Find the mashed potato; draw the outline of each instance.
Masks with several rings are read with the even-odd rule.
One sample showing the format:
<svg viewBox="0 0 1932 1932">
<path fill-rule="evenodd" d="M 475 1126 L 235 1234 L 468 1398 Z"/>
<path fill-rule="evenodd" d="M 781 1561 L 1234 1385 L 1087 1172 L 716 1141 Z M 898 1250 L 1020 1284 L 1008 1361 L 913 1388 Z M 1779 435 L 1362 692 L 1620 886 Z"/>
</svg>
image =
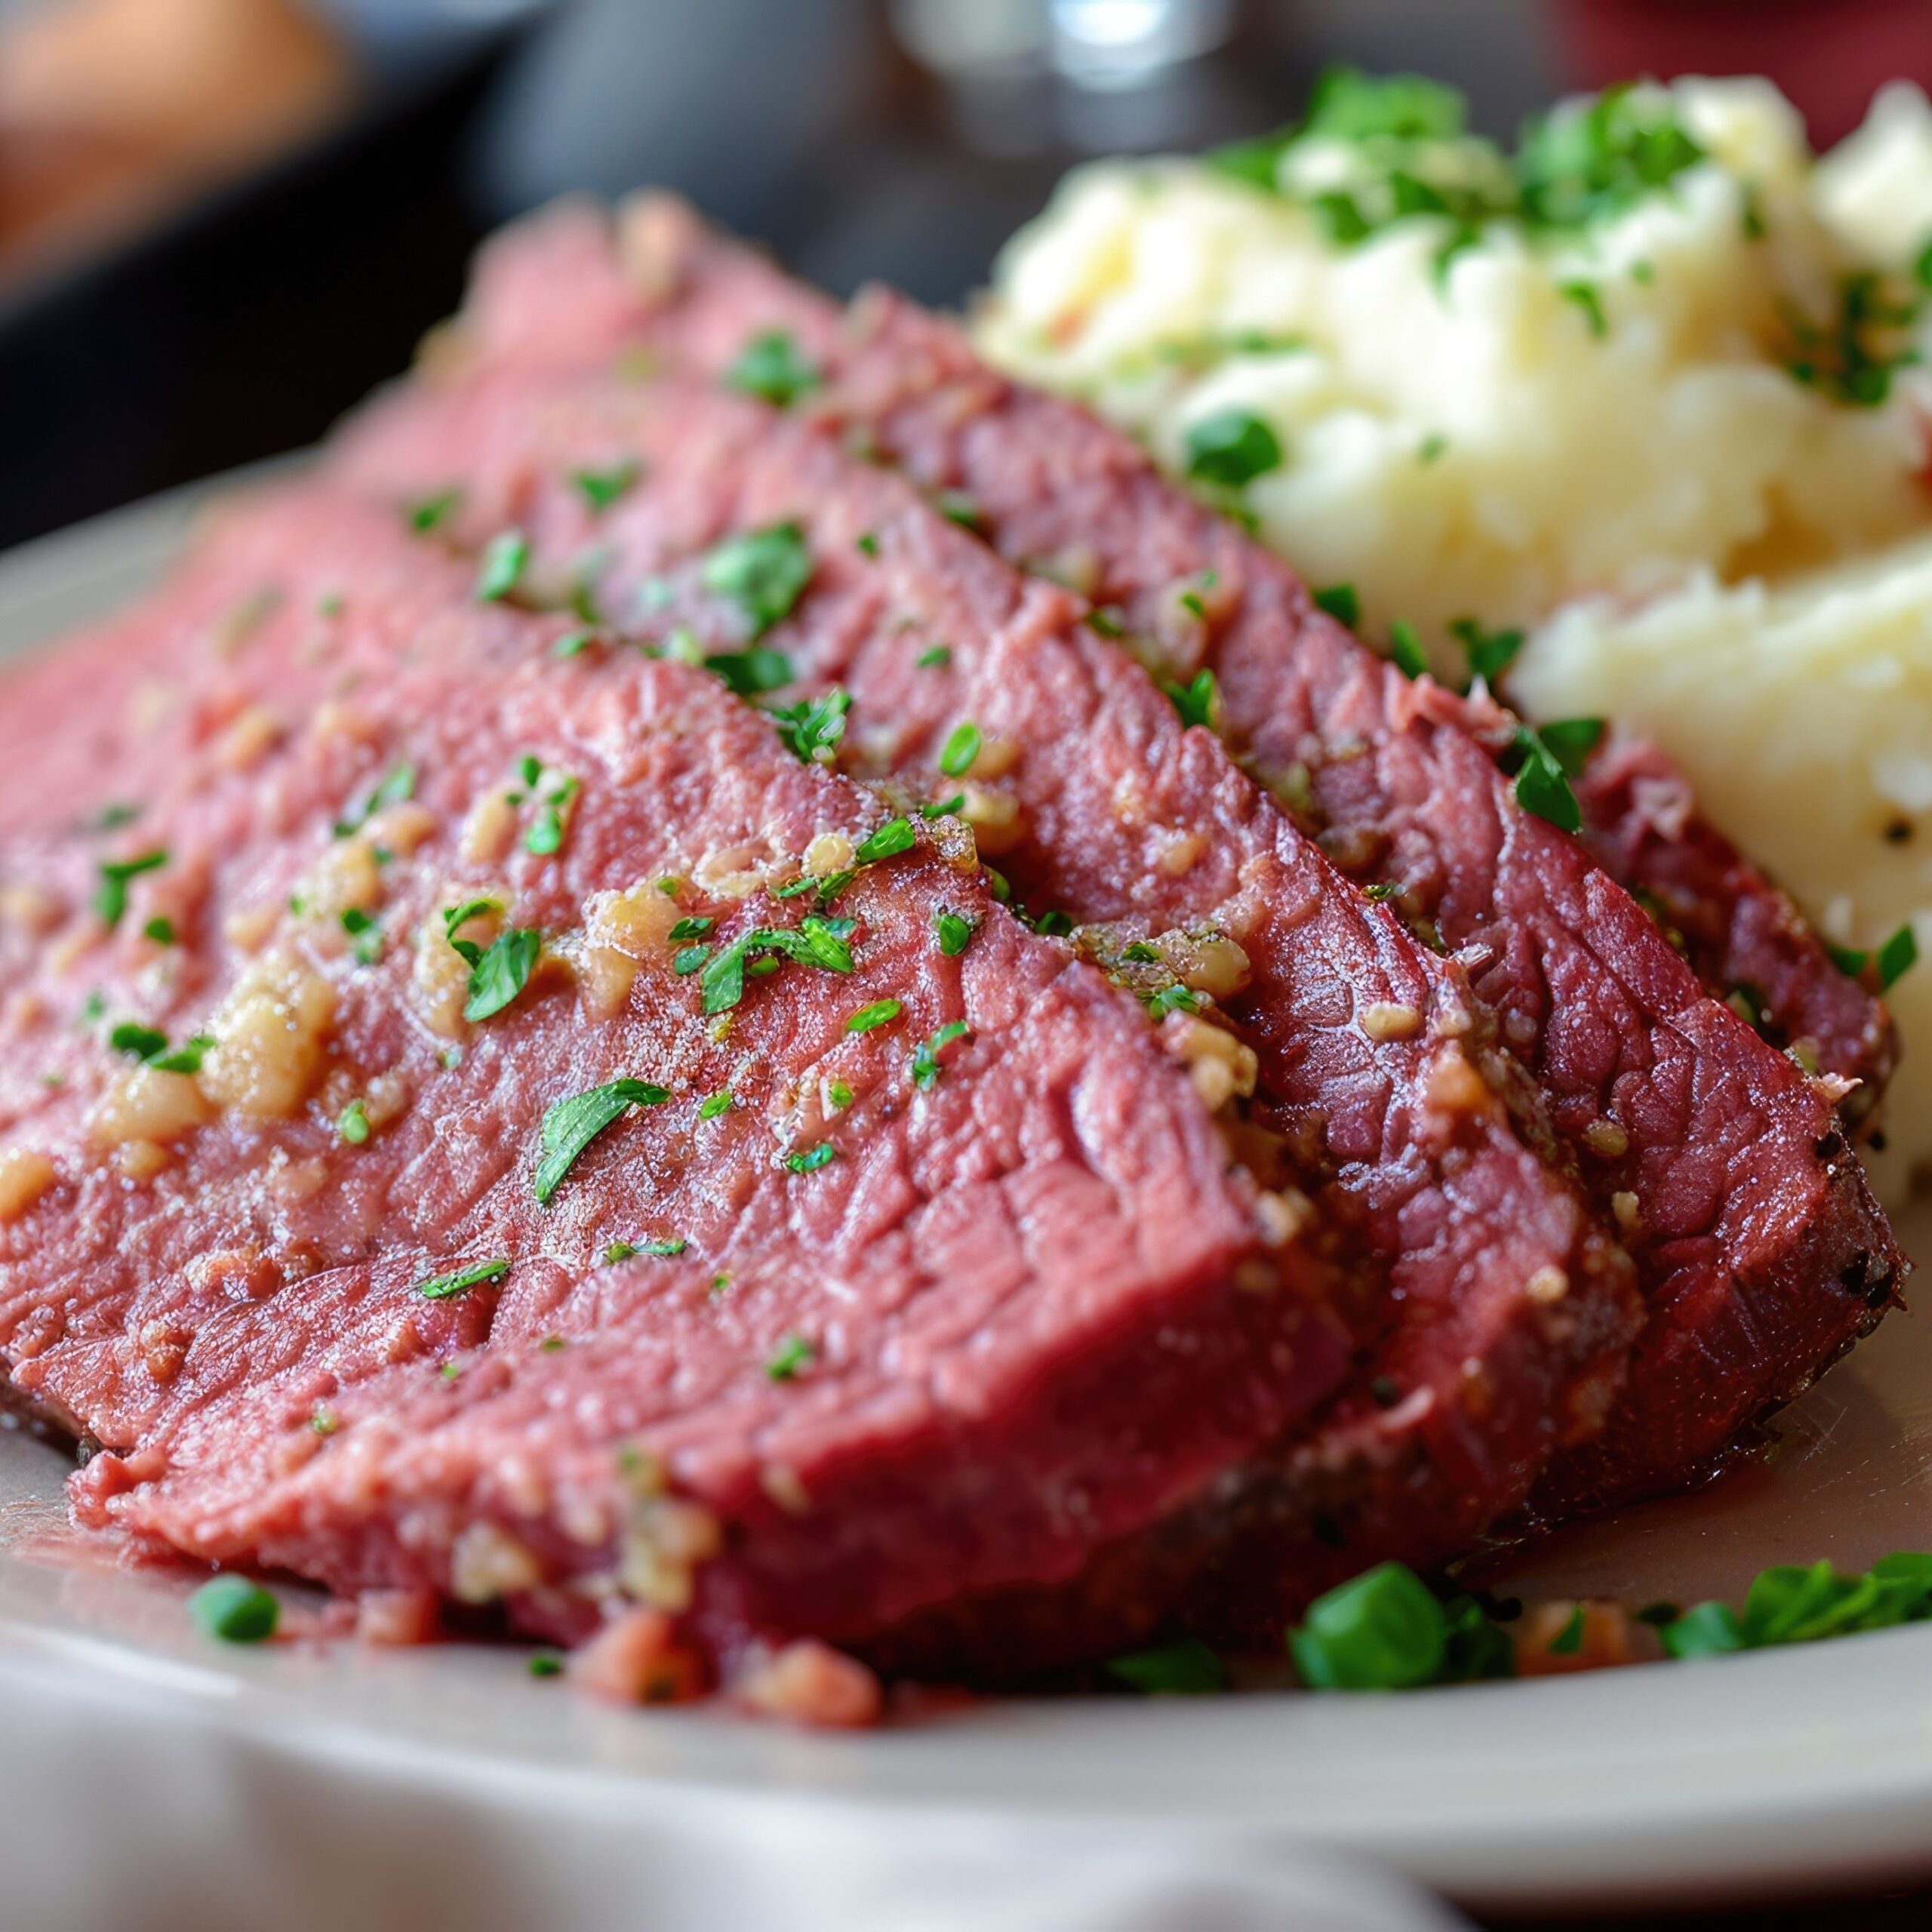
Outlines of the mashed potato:
<svg viewBox="0 0 1932 1932">
<path fill-rule="evenodd" d="M 1690 771 L 1706 810 L 1720 824 L 1743 832 L 1835 943 L 1865 949 L 1910 922 L 1922 954 L 1932 959 L 1932 535 L 1776 588 L 1756 580 L 1724 586 L 1708 575 L 1628 615 L 1598 601 L 1562 611 L 1536 635 L 1512 678 L 1512 694 L 1531 714 L 1614 715 L 1663 745 Z M 1872 1167 L 1894 1195 L 1932 1150 L 1932 1081 L 1921 1069 L 1932 1057 L 1932 973 L 1921 967 L 1901 977 L 1888 998 L 1913 1057 L 1887 1098 L 1885 1148 Z"/>
<path fill-rule="evenodd" d="M 1864 948 L 1911 921 L 1932 961 L 1932 495 L 1927 491 L 1932 349 L 1932 109 L 1915 88 L 1888 89 L 1862 131 L 1820 162 L 1795 112 L 1767 83 L 1689 81 L 1567 104 L 1514 157 L 1462 131 L 1459 102 L 1426 83 L 1342 82 L 1298 133 L 1213 159 L 1101 164 L 1076 172 L 1004 254 L 977 328 L 982 348 L 1012 372 L 1091 401 L 1321 584 L 1353 583 L 1371 636 L 1404 618 L 1419 629 L 1441 675 L 1468 677 L 1457 620 L 1529 632 L 1506 689 L 1532 717 L 1609 715 L 1647 731 L 1687 770 L 1713 817 L 1789 887 L 1835 941 Z M 1887 1180 L 1932 1164 L 1932 1084 L 1906 1074 L 1889 1103 Z M 1932 1060 L 1932 964 L 1892 993 L 1913 1065 Z"/>
</svg>

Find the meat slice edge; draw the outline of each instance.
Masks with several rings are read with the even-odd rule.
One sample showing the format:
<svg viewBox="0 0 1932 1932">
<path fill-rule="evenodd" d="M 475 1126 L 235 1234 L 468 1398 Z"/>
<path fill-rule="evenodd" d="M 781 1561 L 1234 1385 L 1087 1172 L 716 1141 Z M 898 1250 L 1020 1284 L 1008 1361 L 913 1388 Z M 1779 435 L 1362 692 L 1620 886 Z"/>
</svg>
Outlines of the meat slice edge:
<svg viewBox="0 0 1932 1932">
<path fill-rule="evenodd" d="M 157 612 L 183 661 L 183 704 L 157 725 L 140 830 L 78 831 L 131 772 L 91 774 L 48 804 L 57 822 L 5 838 L 7 875 L 39 896 L 40 931 L 5 937 L 42 998 L 8 1009 L 0 1160 L 31 1155 L 50 1175 L 0 1223 L 0 1345 L 12 1383 L 109 1444 L 75 1481 L 82 1512 L 209 1558 L 281 1564 L 350 1588 L 425 1582 L 467 1601 L 501 1598 L 525 1627 L 579 1631 L 605 1603 L 655 1591 L 725 1661 L 752 1639 L 804 1631 L 860 1644 L 908 1613 L 1017 1580 L 1075 1592 L 1092 1551 L 1159 1526 L 1327 1392 L 1346 1362 L 1324 1269 L 1306 1243 L 1261 1235 L 1253 1188 L 1134 1001 L 1003 912 L 944 834 L 860 873 L 820 915 L 854 921 L 849 974 L 788 963 L 709 1021 L 668 940 L 669 918 L 712 918 L 717 946 L 749 928 L 797 926 L 798 901 L 773 898 L 814 838 L 862 839 L 886 814 L 866 792 L 795 759 L 709 675 L 676 662 L 549 657 L 558 623 L 472 602 L 472 574 L 362 506 L 309 488 L 243 515 Z M 549 936 L 543 962 L 513 1003 L 472 1026 L 450 1017 L 443 907 L 488 896 L 502 906 L 459 931 L 525 922 Z M 589 1143 L 546 1206 L 530 1192 L 537 1118 L 555 1100 L 615 1077 L 652 1086 Z M 133 1066 L 66 1010 L 83 984 L 176 1041 L 206 1023 L 214 1040 L 195 1075 Z M 574 777 L 563 838 L 475 849 L 474 834 L 511 790 L 530 821 L 546 791 L 520 765 Z M 101 866 L 138 836 L 169 857 L 134 876 L 111 928 L 91 907 Z M 237 587 L 279 592 L 242 651 L 208 649 Z M 432 1297 L 424 1280 L 500 1257 L 506 1273 Z M 282 716 L 238 760 L 234 722 L 272 697 Z M 272 961 L 266 1036 L 232 995 Z M 911 1050 L 956 1020 L 968 1026 L 922 1083 Z M 971 922 L 972 943 L 953 956 L 934 937 L 942 907 Z M 405 768 L 414 783 L 358 822 L 355 800 Z M 343 1080 L 362 1098 L 366 1136 L 343 1134 Z M 689 1246 L 605 1263 L 615 1238 Z M 854 1032 L 848 1016 L 892 999 L 891 1022 Z"/>
<path fill-rule="evenodd" d="M 1711 1466 L 1875 1323 L 1906 1266 L 1858 1167 L 1831 1099 L 1709 998 L 1645 915 L 1561 832 L 1518 809 L 1492 759 L 1512 728 L 1505 713 L 1394 672 L 1318 611 L 1287 568 L 1165 481 L 1137 448 L 1084 411 L 994 376 L 949 328 L 885 291 L 871 291 L 849 315 L 700 225 L 681 204 L 653 196 L 625 211 L 621 263 L 603 223 L 582 212 L 504 236 L 486 253 L 457 342 L 463 358 L 531 367 L 606 357 L 642 341 L 712 371 L 728 369 L 757 331 L 789 330 L 832 379 L 819 404 L 827 424 L 934 489 L 963 492 L 991 540 L 1016 558 L 1067 575 L 1162 651 L 1177 678 L 1211 667 L 1219 681 L 1224 728 L 1246 764 L 1315 813 L 1329 850 L 1363 878 L 1389 882 L 1452 943 L 1488 949 L 1475 989 L 1549 1097 L 1552 1112 L 1645 1264 L 1653 1312 L 1631 1392 L 1601 1441 L 1577 1455 L 1542 1498 L 1551 1513 L 1672 1487 Z M 1581 786 L 1603 856 L 1635 867 L 1629 881 L 1687 917 L 1692 956 L 1724 991 L 1748 971 L 1830 1069 L 1881 1087 L 1893 1050 L 1883 1011 L 1835 969 L 1783 899 L 1695 817 L 1632 829 L 1617 774 L 1632 755 L 1613 743 Z M 594 326 L 580 330 L 549 296 L 565 288 L 601 289 Z"/>
</svg>

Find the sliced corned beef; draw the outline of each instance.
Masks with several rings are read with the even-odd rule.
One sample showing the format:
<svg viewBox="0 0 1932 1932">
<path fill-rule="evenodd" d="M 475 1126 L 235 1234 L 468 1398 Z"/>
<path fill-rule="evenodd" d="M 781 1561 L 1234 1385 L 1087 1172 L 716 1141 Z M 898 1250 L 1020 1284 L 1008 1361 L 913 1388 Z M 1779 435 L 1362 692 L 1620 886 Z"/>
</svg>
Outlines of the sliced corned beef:
<svg viewBox="0 0 1932 1932">
<path fill-rule="evenodd" d="M 82 1512 L 200 1557 L 286 1568 L 346 1589 L 420 1585 L 568 1635 L 625 1601 L 660 1603 L 722 1661 L 752 1640 L 805 1632 L 865 1647 L 902 1620 L 1018 1583 L 1077 1598 L 1090 1560 L 1159 1534 L 1327 1392 L 1346 1362 L 1328 1272 L 1257 1193 L 1137 1001 L 994 904 L 956 826 L 864 845 L 888 815 L 875 797 L 794 755 L 708 673 L 675 662 L 552 650 L 568 624 L 472 601 L 473 573 L 368 509 L 317 488 L 291 491 L 237 518 L 148 612 L 75 649 L 103 711 L 135 703 L 141 681 L 110 684 L 118 639 L 153 681 L 112 767 L 67 762 L 64 783 L 7 804 L 8 1004 L 0 1017 L 0 1356 L 16 1389 L 103 1446 L 75 1480 Z M 927 1638 L 927 1652 L 1011 1675 L 1024 1656 L 965 1657 Z M 1114 1602 L 1086 1614 L 1129 1634 L 1149 1608 Z M 786 892 L 831 853 L 851 879 Z M 238 592 L 257 600 L 245 641 L 222 626 Z M 51 659 L 0 690 L 48 689 Z"/>
<path fill-rule="evenodd" d="M 848 315 L 704 228 L 681 205 L 654 197 L 627 211 L 622 264 L 594 218 L 568 214 L 503 238 L 486 254 L 452 359 L 532 368 L 612 360 L 626 343 L 700 370 L 727 371 L 760 331 L 783 329 L 826 379 L 803 405 L 855 447 L 902 466 L 928 491 L 954 492 L 1005 554 L 1077 583 L 1181 682 L 1211 669 L 1230 747 L 1299 811 L 1333 858 L 1470 954 L 1477 994 L 1539 1082 L 1559 1128 L 1644 1264 L 1651 1313 L 1625 1401 L 1606 1434 L 1551 1484 L 1550 1510 L 1669 1487 L 1706 1466 L 1869 1327 L 1893 1297 L 1904 1263 L 1845 1140 L 1833 1087 L 1773 1051 L 1705 988 L 1652 921 L 1571 838 L 1518 806 L 1494 761 L 1513 729 L 1497 707 L 1400 676 L 1316 609 L 1288 568 L 1162 478 L 1139 449 L 1081 409 L 1005 381 L 983 368 L 952 329 L 884 291 L 869 293 Z M 1659 761 L 1611 744 L 1583 786 L 1598 852 L 1681 929 L 1691 957 L 1721 994 L 1747 978 L 1770 1025 L 1829 1072 L 1880 1086 L 1890 1066 L 1891 1032 L 1880 1008 L 1837 970 L 1784 900 L 1690 812 L 1656 813 L 1656 788 L 1629 787 L 1619 775 Z M 618 290 L 627 278 L 636 299 L 627 322 Z"/>
</svg>

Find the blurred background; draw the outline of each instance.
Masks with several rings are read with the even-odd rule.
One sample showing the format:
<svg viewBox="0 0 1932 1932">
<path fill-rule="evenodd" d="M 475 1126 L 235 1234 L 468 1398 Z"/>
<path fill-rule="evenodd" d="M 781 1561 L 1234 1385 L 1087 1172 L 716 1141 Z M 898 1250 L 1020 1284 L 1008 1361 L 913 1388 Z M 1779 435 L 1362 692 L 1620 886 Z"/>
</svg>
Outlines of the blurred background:
<svg viewBox="0 0 1932 1932">
<path fill-rule="evenodd" d="M 1800 103 L 1821 144 L 1849 130 L 1881 78 L 1932 80 L 1932 0 L 0 0 L 0 546 L 178 482 L 312 439 L 371 384 L 402 367 L 421 331 L 454 304 L 469 248 L 495 223 L 567 189 L 669 184 L 839 291 L 878 276 L 940 303 L 959 303 L 984 277 L 995 249 L 1075 160 L 1098 152 L 1194 147 L 1272 126 L 1294 114 L 1316 72 L 1331 62 L 1424 69 L 1466 90 L 1478 127 L 1502 135 L 1556 94 L 1638 73 L 1767 72 Z"/>
</svg>

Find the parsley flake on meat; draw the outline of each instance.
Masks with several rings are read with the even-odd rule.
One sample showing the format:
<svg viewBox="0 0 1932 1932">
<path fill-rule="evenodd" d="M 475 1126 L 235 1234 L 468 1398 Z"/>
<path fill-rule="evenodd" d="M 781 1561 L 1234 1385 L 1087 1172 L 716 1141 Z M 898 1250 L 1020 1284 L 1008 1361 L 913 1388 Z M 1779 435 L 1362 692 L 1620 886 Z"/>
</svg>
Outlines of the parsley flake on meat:
<svg viewBox="0 0 1932 1932">
<path fill-rule="evenodd" d="M 744 933 L 709 958 L 700 975 L 701 1003 L 706 1014 L 717 1014 L 736 1006 L 742 998 L 746 973 L 775 970 L 784 958 L 843 974 L 852 971 L 852 957 L 847 942 L 855 928 L 852 920 L 808 915 L 798 928 L 755 928 Z"/>
<path fill-rule="evenodd" d="M 1315 589 L 1311 595 L 1315 606 L 1352 631 L 1359 625 L 1361 614 L 1359 593 L 1354 584 L 1345 583 Z"/>
<path fill-rule="evenodd" d="M 797 757 L 806 762 L 830 763 L 843 737 L 852 700 L 849 692 L 836 686 L 819 698 L 804 700 L 791 706 L 776 710 L 771 714 L 782 739 Z"/>
<path fill-rule="evenodd" d="M 599 514 L 608 509 L 633 488 L 642 475 L 641 465 L 635 460 L 626 460 L 605 469 L 580 469 L 573 472 L 570 479 L 593 514 Z"/>
<path fill-rule="evenodd" d="M 945 740 L 939 759 L 939 769 L 946 777 L 956 778 L 962 777 L 970 771 L 982 748 L 983 737 L 979 725 L 968 720 L 956 726 Z"/>
<path fill-rule="evenodd" d="M 1586 718 L 1552 721 L 1537 728 L 1521 724 L 1504 767 L 1515 775 L 1515 796 L 1525 810 L 1573 834 L 1581 829 L 1582 815 L 1571 783 L 1605 733 L 1602 719 Z"/>
<path fill-rule="evenodd" d="M 974 923 L 963 915 L 949 909 L 940 911 L 935 917 L 935 928 L 943 955 L 955 958 L 963 953 L 971 943 L 977 928 Z"/>
<path fill-rule="evenodd" d="M 874 830 L 856 849 L 854 857 L 859 866 L 869 865 L 911 850 L 917 841 L 909 817 L 903 816 L 886 821 Z"/>
<path fill-rule="evenodd" d="M 499 1281 L 509 1271 L 512 1264 L 509 1257 L 499 1257 L 460 1268 L 416 1283 L 414 1291 L 427 1300 L 451 1299 L 475 1286 Z"/>
<path fill-rule="evenodd" d="M 398 765 L 353 803 L 332 828 L 337 838 L 349 837 L 387 806 L 408 801 L 414 797 L 417 776 L 414 764 L 406 763 Z"/>
<path fill-rule="evenodd" d="M 796 1332 L 787 1334 L 766 1364 L 766 1374 L 772 1380 L 792 1380 L 815 1359 L 815 1351 L 808 1339 Z"/>
<path fill-rule="evenodd" d="M 820 1171 L 836 1158 L 836 1150 L 829 1142 L 819 1143 L 809 1149 L 791 1152 L 786 1157 L 786 1165 L 794 1174 L 807 1174 Z"/>
<path fill-rule="evenodd" d="M 971 1028 L 966 1021 L 961 1020 L 948 1022 L 915 1048 L 912 1060 L 912 1077 L 915 1085 L 922 1091 L 928 1090 L 936 1084 L 943 1070 L 939 1057 L 955 1041 L 971 1037 Z"/>
<path fill-rule="evenodd" d="M 408 507 L 406 514 L 409 529 L 418 534 L 429 534 L 440 528 L 455 515 L 463 501 L 464 494 L 461 488 L 454 487 L 417 501 Z"/>
<path fill-rule="evenodd" d="M 473 1024 L 490 1017 L 510 1005 L 525 988 L 541 955 L 542 935 L 537 929 L 512 928 L 500 935 L 487 949 L 477 950 L 471 943 L 451 942 L 471 961 L 463 1018 Z"/>
<path fill-rule="evenodd" d="M 167 865 L 170 855 L 167 850 L 158 848 L 125 860 L 103 862 L 99 867 L 100 880 L 94 900 L 94 909 L 104 924 L 111 928 L 117 925 L 126 910 L 128 884 L 134 878 Z"/>
<path fill-rule="evenodd" d="M 903 1011 L 903 1003 L 895 998 L 887 998 L 866 1006 L 850 1015 L 845 1025 L 848 1032 L 862 1034 L 888 1023 L 899 1017 Z"/>
<path fill-rule="evenodd" d="M 1163 681 L 1161 688 L 1186 726 L 1214 729 L 1219 709 L 1218 687 L 1212 670 L 1204 669 L 1185 683 L 1177 681 Z"/>
<path fill-rule="evenodd" d="M 1487 632 L 1476 618 L 1466 617 L 1451 620 L 1447 627 L 1451 634 L 1461 643 L 1468 660 L 1472 681 L 1479 678 L 1492 690 L 1521 651 L 1525 640 L 1524 632 L 1517 628 Z"/>
<path fill-rule="evenodd" d="M 1389 628 L 1389 657 L 1406 676 L 1412 680 L 1426 674 L 1429 669 L 1428 657 L 1414 624 L 1399 618 L 1392 621 Z"/>
<path fill-rule="evenodd" d="M 1217 411 L 1191 424 L 1184 438 L 1187 475 L 1199 481 L 1231 488 L 1241 488 L 1257 478 L 1281 466 L 1284 453 L 1276 432 L 1258 416 L 1246 410 L 1231 408 Z"/>
<path fill-rule="evenodd" d="M 527 536 L 520 530 L 511 529 L 498 533 L 487 546 L 480 565 L 474 593 L 478 601 L 500 601 L 509 597 L 517 587 L 528 564 L 531 546 Z"/>
<path fill-rule="evenodd" d="M 726 385 L 780 408 L 787 407 L 820 383 L 820 371 L 801 352 L 790 333 L 774 328 L 752 335 L 724 374 Z"/>
<path fill-rule="evenodd" d="M 739 652 L 719 652 L 704 655 L 700 661 L 739 697 L 753 697 L 792 683 L 796 674 L 789 660 L 783 652 L 760 647 Z"/>
<path fill-rule="evenodd" d="M 749 621 L 754 637 L 761 635 L 789 614 L 812 576 L 814 565 L 799 525 L 788 521 L 759 529 L 722 543 L 710 552 L 703 565 L 702 580 L 706 589 L 736 601 Z"/>
<path fill-rule="evenodd" d="M 548 1204 L 576 1161 L 593 1140 L 631 1107 L 658 1105 L 671 1097 L 667 1089 L 633 1078 L 623 1078 L 556 1102 L 546 1111 L 540 1133 L 543 1153 L 533 1177 L 532 1192 L 539 1204 Z"/>
</svg>

